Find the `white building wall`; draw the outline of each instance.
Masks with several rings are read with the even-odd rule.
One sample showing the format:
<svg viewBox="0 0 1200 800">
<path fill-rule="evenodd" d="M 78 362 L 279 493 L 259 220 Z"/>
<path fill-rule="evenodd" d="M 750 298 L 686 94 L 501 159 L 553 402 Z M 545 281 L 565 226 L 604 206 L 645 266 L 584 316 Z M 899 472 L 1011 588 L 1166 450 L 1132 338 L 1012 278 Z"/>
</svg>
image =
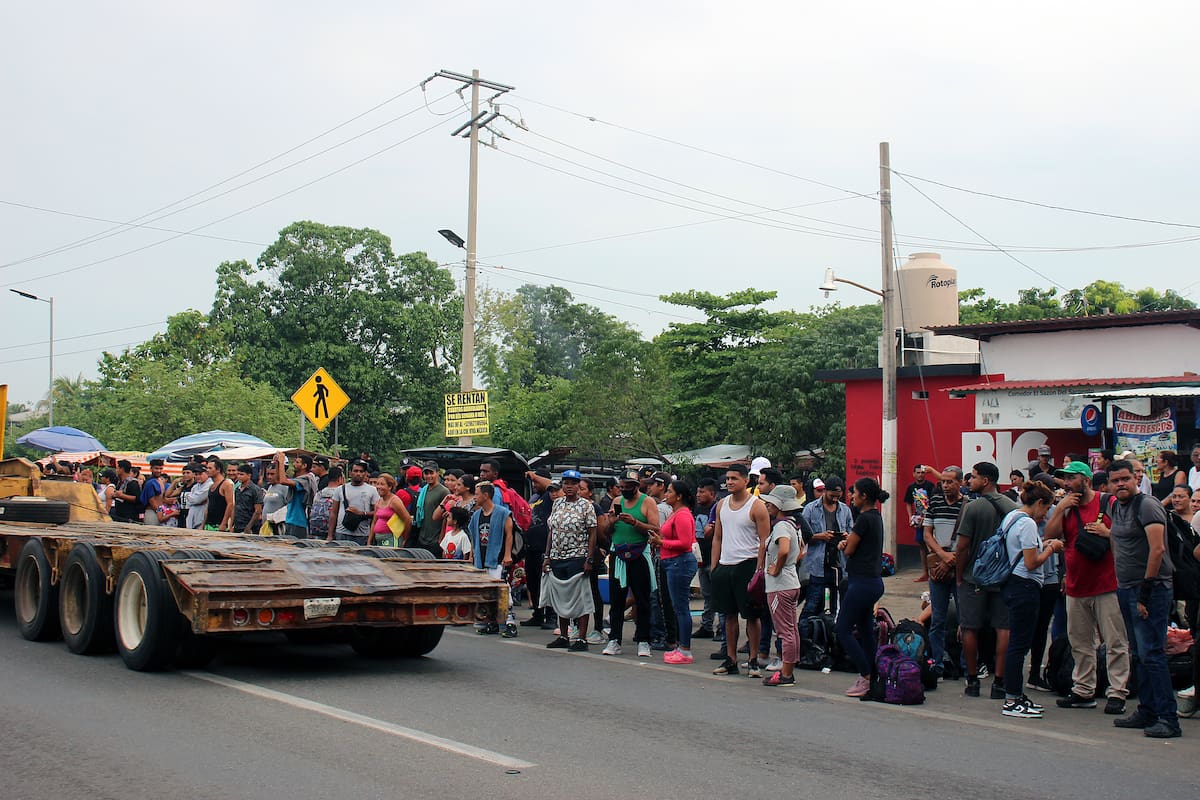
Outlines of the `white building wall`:
<svg viewBox="0 0 1200 800">
<path fill-rule="evenodd" d="M 1182 324 L 1161 325 L 1001 335 L 980 343 L 982 372 L 993 374 L 1002 373 L 1006 380 L 1062 380 L 1119 377 L 1153 377 L 1179 375 L 1188 372 L 1200 373 L 1200 331 Z"/>
</svg>

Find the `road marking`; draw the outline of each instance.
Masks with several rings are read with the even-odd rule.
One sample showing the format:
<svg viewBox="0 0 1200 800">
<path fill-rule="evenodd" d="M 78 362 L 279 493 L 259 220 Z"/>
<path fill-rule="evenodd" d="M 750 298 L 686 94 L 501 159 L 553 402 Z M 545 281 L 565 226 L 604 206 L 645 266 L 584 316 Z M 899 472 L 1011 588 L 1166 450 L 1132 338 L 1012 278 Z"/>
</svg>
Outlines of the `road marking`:
<svg viewBox="0 0 1200 800">
<path fill-rule="evenodd" d="M 180 673 L 189 677 L 218 685 L 260 698 L 270 700 L 338 720 L 359 725 L 375 731 L 388 734 L 509 769 L 526 769 L 537 765 L 507 755 L 356 713 L 350 711 L 274 690 L 210 673 L 185 671 Z"/>
<path fill-rule="evenodd" d="M 956 724 L 963 724 L 1011 733 L 1032 736 L 1086 746 L 1094 746 L 1106 744 L 1103 740 L 1049 730 L 1040 729 L 1028 724 L 1017 724 L 995 720 L 974 718 L 912 706 L 905 706 L 882 703 L 871 703 L 872 711 L 877 709 Z M 615 665 L 663 672 L 670 674 L 709 680 L 729 686 L 737 686 L 737 676 L 733 679 L 701 672 L 682 670 L 677 666 L 670 666 L 642 659 L 631 661 L 625 657 L 601 657 L 607 662 Z M 794 687 L 774 687 L 773 693 L 790 693 L 840 703 L 860 705 L 862 701 L 841 694 Z M 528 648 L 547 654 L 553 654 L 563 657 L 578 657 L 579 654 L 571 654 L 564 650 L 548 651 L 538 643 L 506 640 L 503 646 L 518 646 Z M 447 633 L 467 635 L 461 632 L 447 629 Z"/>
</svg>

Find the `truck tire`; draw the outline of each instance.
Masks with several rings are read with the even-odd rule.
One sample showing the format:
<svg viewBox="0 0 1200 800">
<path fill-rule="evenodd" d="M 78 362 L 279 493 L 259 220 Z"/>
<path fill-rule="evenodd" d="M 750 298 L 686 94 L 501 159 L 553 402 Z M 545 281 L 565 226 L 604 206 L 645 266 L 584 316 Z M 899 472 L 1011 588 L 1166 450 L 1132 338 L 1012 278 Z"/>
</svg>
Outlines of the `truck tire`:
<svg viewBox="0 0 1200 800">
<path fill-rule="evenodd" d="M 169 665 L 176 655 L 180 642 L 181 628 L 178 607 L 168 585 L 160 563 L 168 557 L 164 551 L 138 551 L 126 561 L 117 584 L 113 616 L 118 651 L 128 668 L 139 671 L 158 671 Z"/>
<path fill-rule="evenodd" d="M 0 520 L 11 522 L 26 522 L 56 524 L 62 524 L 68 522 L 70 517 L 70 504 L 66 502 L 35 497 L 0 499 Z"/>
<path fill-rule="evenodd" d="M 398 548 L 401 554 L 400 558 L 405 558 L 411 560 L 436 560 L 432 553 L 422 548 Z"/>
<path fill-rule="evenodd" d="M 63 638 L 71 652 L 82 655 L 111 652 L 115 646 L 112 617 L 112 596 L 106 592 L 105 573 L 94 546 L 88 542 L 80 542 L 72 548 L 64 564 L 59 583 L 59 619 Z"/>
<path fill-rule="evenodd" d="M 198 560 L 211 561 L 216 560 L 216 556 L 210 551 L 199 549 L 181 549 L 170 552 L 170 560 Z"/>
<path fill-rule="evenodd" d="M 401 650 L 404 657 L 414 658 L 426 655 L 434 650 L 440 642 L 443 635 L 445 626 L 424 626 L 402 629 L 406 635 Z"/>
<path fill-rule="evenodd" d="M 405 558 L 403 549 L 378 546 L 358 548 L 355 553 L 363 556 L 382 559 L 400 559 Z"/>
<path fill-rule="evenodd" d="M 41 539 L 34 538 L 27 541 L 19 553 L 14 589 L 14 604 L 19 632 L 26 639 L 32 641 L 46 641 L 58 638 L 60 634 L 58 603 L 58 586 L 51 584 L 51 570 Z"/>
<path fill-rule="evenodd" d="M 357 627 L 352 630 L 350 638 L 350 645 L 357 654 L 366 658 L 378 660 L 393 659 L 405 656 L 406 635 L 406 629 L 395 628 Z"/>
</svg>

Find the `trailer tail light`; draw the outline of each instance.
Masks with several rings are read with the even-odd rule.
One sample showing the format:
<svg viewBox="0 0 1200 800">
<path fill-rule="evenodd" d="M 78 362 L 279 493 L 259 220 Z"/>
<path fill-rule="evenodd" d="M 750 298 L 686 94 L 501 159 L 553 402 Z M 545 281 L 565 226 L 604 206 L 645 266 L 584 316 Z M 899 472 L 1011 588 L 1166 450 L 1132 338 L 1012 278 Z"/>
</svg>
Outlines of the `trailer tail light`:
<svg viewBox="0 0 1200 800">
<path fill-rule="evenodd" d="M 289 625 L 292 624 L 296 621 L 296 612 L 293 610 L 280 610 L 276 615 L 276 621 L 281 624 Z"/>
<path fill-rule="evenodd" d="M 435 607 L 434 612 L 435 617 L 440 620 L 448 620 L 450 616 L 450 608 L 446 605 L 439 605 Z"/>
<path fill-rule="evenodd" d="M 269 626 L 275 619 L 275 613 L 273 609 L 267 608 L 258 610 L 257 615 L 257 621 L 260 626 Z"/>
<path fill-rule="evenodd" d="M 460 619 L 469 619 L 471 616 L 471 606 L 467 604 L 461 604 L 456 607 L 455 612 L 456 617 Z"/>
<path fill-rule="evenodd" d="M 244 626 L 248 623 L 250 618 L 248 609 L 239 608 L 238 609 L 234 609 L 231 616 L 232 622 L 235 626 Z"/>
<path fill-rule="evenodd" d="M 418 606 L 414 608 L 414 617 L 428 617 L 432 616 L 433 610 L 430 606 Z"/>
</svg>

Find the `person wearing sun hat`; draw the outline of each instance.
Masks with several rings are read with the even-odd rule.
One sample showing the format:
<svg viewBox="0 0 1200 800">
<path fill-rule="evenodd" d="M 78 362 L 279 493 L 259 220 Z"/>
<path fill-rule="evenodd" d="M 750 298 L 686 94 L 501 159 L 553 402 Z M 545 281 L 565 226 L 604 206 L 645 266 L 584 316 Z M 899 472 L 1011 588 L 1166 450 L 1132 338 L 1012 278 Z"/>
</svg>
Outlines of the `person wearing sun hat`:
<svg viewBox="0 0 1200 800">
<path fill-rule="evenodd" d="M 797 571 L 797 561 L 802 551 L 797 526 L 788 514 L 800 508 L 794 488 L 785 484 L 778 484 L 768 493 L 759 496 L 765 504 L 771 523 L 771 529 L 767 539 L 763 565 L 768 607 L 774 627 L 782 641 L 781 668 L 762 679 L 765 686 L 793 685 L 795 681 L 793 674 L 794 666 L 799 657 L 799 640 L 796 622 L 796 613 L 802 585 Z"/>
</svg>

